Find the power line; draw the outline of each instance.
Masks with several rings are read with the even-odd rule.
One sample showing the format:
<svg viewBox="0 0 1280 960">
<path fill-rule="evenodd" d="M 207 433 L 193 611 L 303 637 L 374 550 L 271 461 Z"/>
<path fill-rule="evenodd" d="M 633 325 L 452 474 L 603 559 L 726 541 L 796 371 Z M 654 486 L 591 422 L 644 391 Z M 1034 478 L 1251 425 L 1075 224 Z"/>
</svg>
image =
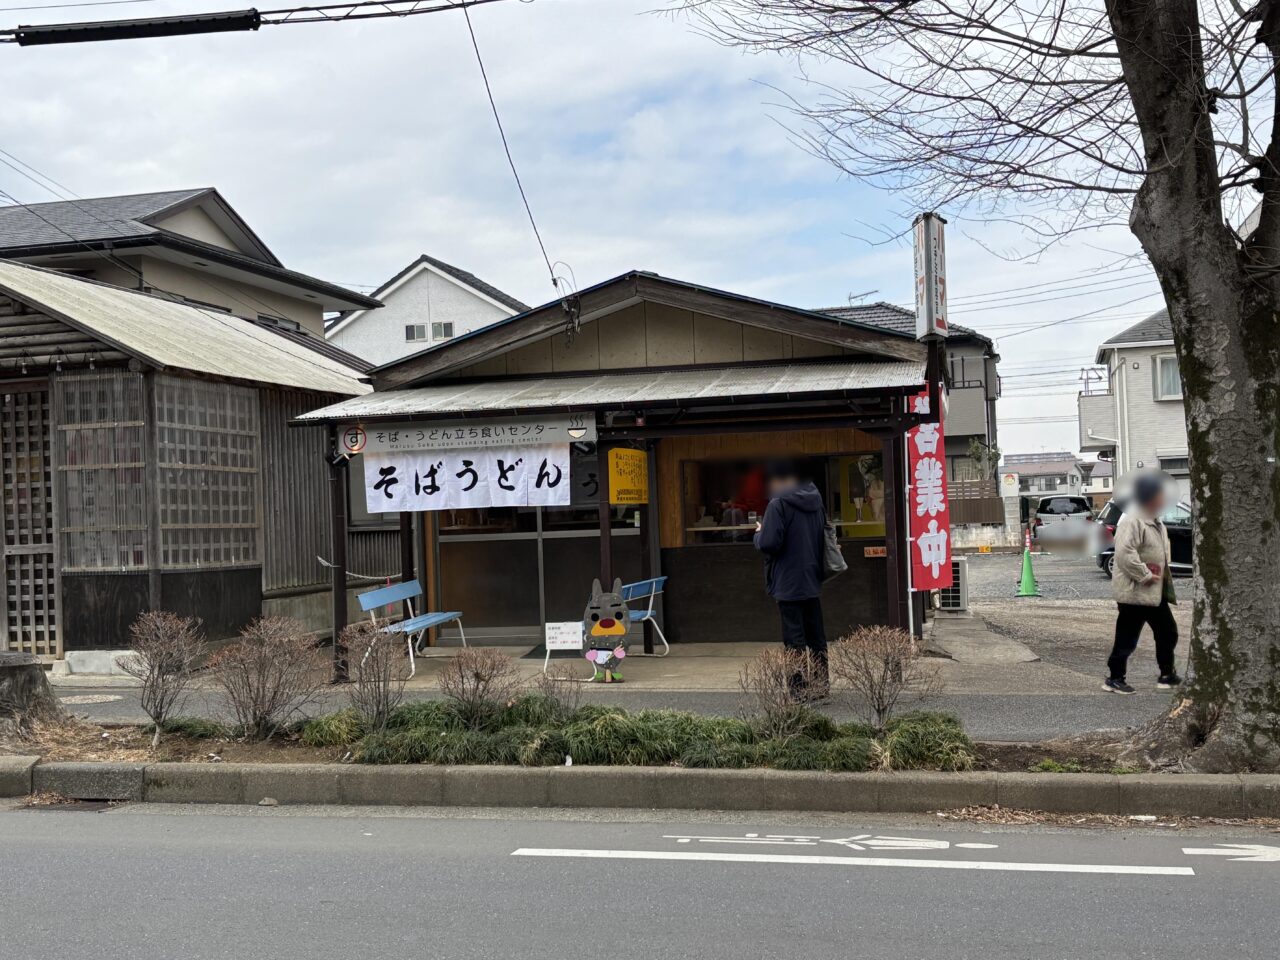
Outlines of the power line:
<svg viewBox="0 0 1280 960">
<path fill-rule="evenodd" d="M 218 33 L 256 31 L 262 26 L 386 18 L 398 18 L 457 10 L 507 0 L 352 0 L 352 2 L 274 9 L 262 11 L 255 9 L 80 23 L 30 25 L 0 31 L 0 42 L 11 42 L 26 46 L 166 37 Z M 93 0 L 104 3 L 111 0 Z"/>
<path fill-rule="evenodd" d="M 492 90 L 468 9 L 465 5 L 462 10 L 487 96 L 508 163 L 538 245 L 547 268 L 553 286 L 559 293 L 559 284 L 535 219 L 525 190 L 514 161 Z"/>
<path fill-rule="evenodd" d="M 1077 321 L 1089 317 L 1106 310 L 1114 309 L 1158 295 L 1162 295 L 1162 291 L 1155 291 L 1115 304 L 1077 315 L 1026 328 L 1003 336 L 997 339 L 1003 340 L 1044 329 Z"/>
<path fill-rule="evenodd" d="M 157 0 L 86 0 L 86 2 L 62 3 L 54 4 L 5 7 L 0 8 L 0 12 L 21 12 L 60 9 L 109 6 L 157 2 Z"/>
</svg>

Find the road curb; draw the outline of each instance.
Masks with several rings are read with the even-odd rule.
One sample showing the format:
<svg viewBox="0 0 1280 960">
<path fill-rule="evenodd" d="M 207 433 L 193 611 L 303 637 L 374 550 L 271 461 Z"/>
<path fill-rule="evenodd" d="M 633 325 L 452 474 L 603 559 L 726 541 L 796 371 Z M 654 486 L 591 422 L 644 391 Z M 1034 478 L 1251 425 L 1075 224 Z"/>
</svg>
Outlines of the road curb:
<svg viewBox="0 0 1280 960">
<path fill-rule="evenodd" d="M 0 757 L 0 798 L 20 797 L 29 795 L 32 790 L 32 770 L 39 760 L 38 756 L 6 755 Z"/>
<path fill-rule="evenodd" d="M 657 767 L 378 766 L 323 764 L 94 763 L 64 762 L 36 763 L 34 757 L 0 757 L 0 796 L 21 796 L 30 792 L 49 792 L 80 800 L 140 800 L 156 803 L 258 804 L 267 799 L 280 804 L 345 805 L 579 807 L 860 813 L 865 812 L 905 813 L 991 805 L 1056 813 L 1222 817 L 1280 817 L 1280 775 L 1131 775 L 968 772 L 833 773 L 763 769 L 710 770 Z"/>
</svg>

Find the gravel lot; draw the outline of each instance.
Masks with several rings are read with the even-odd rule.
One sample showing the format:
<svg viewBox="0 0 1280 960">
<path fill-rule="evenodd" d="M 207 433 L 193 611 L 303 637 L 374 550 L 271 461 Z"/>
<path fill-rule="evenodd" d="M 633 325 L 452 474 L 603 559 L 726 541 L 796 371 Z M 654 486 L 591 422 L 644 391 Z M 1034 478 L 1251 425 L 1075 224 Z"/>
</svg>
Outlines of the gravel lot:
<svg viewBox="0 0 1280 960">
<path fill-rule="evenodd" d="M 1015 599 L 1021 571 L 1022 555 L 971 555 L 968 566 L 971 609 L 998 633 L 1024 643 L 1045 661 L 1089 674 L 1103 674 L 1114 636 L 1115 606 L 1111 598 L 1111 586 L 1090 557 L 1051 555 L 1033 557 L 1033 566 L 1042 597 Z M 1183 670 L 1191 617 L 1191 580 L 1179 579 L 1176 584 L 1182 601 L 1174 610 L 1180 629 L 1179 664 Z M 1131 660 L 1130 677 L 1136 681 L 1145 680 L 1148 673 L 1154 678 L 1158 672 L 1149 631 L 1145 631 L 1138 648 Z"/>
</svg>

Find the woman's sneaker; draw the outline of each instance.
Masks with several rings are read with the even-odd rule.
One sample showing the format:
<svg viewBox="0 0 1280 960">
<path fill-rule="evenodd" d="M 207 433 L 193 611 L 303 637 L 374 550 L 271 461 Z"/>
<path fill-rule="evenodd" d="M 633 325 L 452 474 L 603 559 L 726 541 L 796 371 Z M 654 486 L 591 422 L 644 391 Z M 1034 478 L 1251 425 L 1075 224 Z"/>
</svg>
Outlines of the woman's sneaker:
<svg viewBox="0 0 1280 960">
<path fill-rule="evenodd" d="M 1132 695 L 1136 693 L 1135 689 L 1124 681 L 1108 678 L 1104 683 L 1103 689 L 1108 692 L 1125 695 Z"/>
<path fill-rule="evenodd" d="M 1157 688 L 1162 689 L 1172 689 L 1177 687 L 1183 683 L 1182 678 L 1175 673 L 1162 676 L 1158 679 Z"/>
</svg>

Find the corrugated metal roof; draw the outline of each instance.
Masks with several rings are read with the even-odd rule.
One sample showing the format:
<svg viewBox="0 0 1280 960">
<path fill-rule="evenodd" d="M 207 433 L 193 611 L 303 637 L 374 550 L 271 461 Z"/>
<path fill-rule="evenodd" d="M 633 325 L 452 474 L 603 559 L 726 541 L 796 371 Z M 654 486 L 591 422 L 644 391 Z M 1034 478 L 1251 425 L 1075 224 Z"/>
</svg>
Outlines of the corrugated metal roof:
<svg viewBox="0 0 1280 960">
<path fill-rule="evenodd" d="M 0 290 L 36 309 L 81 328 L 130 354 L 158 366 L 188 370 L 229 378 L 282 385 L 351 396 L 367 393 L 371 388 L 360 381 L 360 373 L 308 347 L 241 318 L 10 261 L 0 260 Z"/>
<path fill-rule="evenodd" d="M 426 387 L 380 392 L 326 407 L 297 418 L 299 422 L 308 422 L 483 413 L 577 409 L 741 397 L 775 397 L 920 386 L 924 381 L 924 361 L 844 361 L 717 368 L 695 368 L 511 380 L 458 384 L 440 383 Z"/>
</svg>

